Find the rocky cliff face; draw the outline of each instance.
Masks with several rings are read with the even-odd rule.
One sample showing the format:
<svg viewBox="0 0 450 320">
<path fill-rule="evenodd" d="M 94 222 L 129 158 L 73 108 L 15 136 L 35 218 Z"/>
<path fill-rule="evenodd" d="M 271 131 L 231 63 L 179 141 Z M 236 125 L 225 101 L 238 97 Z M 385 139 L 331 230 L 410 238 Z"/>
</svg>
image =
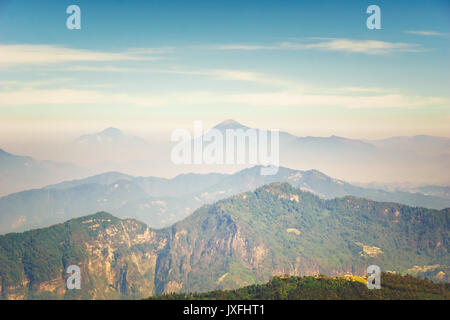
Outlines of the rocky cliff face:
<svg viewBox="0 0 450 320">
<path fill-rule="evenodd" d="M 103 212 L 47 228 L 22 233 L 0 236 L 0 290 L 2 299 L 135 299 L 163 293 L 237 288 L 254 283 L 265 282 L 275 275 L 319 275 L 364 274 L 367 265 L 376 264 L 384 270 L 406 271 L 417 266 L 430 265 L 437 266 L 433 272 L 445 280 L 449 265 L 448 242 L 448 212 L 416 208 L 349 197 L 335 200 L 323 200 L 285 184 L 273 184 L 201 208 L 188 218 L 167 229 L 153 230 L 142 223 L 131 219 L 122 220 Z M 72 264 L 81 268 L 81 290 L 66 290 L 67 268 Z"/>
<path fill-rule="evenodd" d="M 1 247 L 0 254 L 7 259 L 2 260 L 0 275 L 1 281 L 1 294 L 4 299 L 30 299 L 34 298 L 55 299 L 69 298 L 98 299 L 139 298 L 153 294 L 155 273 L 158 251 L 164 248 L 167 240 L 148 228 L 145 224 L 132 220 L 120 220 L 106 213 L 99 213 L 88 217 L 72 220 L 67 223 L 44 229 L 37 230 L 17 235 L 12 234 L 0 238 Z M 65 272 L 70 265 L 79 266 L 81 271 L 81 290 L 67 290 L 66 285 L 67 278 L 71 275 Z M 13 248 L 17 252 L 8 252 L 4 245 L 12 240 L 20 242 L 21 248 Z M 21 255 L 13 259 L 12 254 Z"/>
</svg>

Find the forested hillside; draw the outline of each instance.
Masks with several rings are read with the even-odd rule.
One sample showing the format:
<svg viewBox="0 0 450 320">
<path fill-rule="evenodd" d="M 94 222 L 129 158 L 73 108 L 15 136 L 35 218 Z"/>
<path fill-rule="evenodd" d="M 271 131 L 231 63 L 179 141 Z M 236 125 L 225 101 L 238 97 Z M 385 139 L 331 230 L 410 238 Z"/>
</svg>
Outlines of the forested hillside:
<svg viewBox="0 0 450 320">
<path fill-rule="evenodd" d="M 366 279 L 361 277 L 344 276 L 332 278 L 324 276 L 286 277 L 274 277 L 267 284 L 253 285 L 233 290 L 218 290 L 204 293 L 178 294 L 162 295 L 150 298 L 154 300 L 318 300 L 417 300 L 450 300 L 450 284 L 434 283 L 426 279 L 420 279 L 408 275 L 404 276 L 390 273 L 382 273 L 381 279 L 382 286 L 380 290 L 375 289 L 369 290 L 366 285 Z"/>
</svg>

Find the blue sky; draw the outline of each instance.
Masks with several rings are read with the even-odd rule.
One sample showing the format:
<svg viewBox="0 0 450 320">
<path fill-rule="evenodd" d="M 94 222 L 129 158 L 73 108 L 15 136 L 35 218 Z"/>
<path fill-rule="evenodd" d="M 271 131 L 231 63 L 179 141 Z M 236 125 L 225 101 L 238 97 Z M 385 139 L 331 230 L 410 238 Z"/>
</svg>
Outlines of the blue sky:
<svg viewBox="0 0 450 320">
<path fill-rule="evenodd" d="M 202 120 L 211 125 L 228 118 L 233 118 L 251 126 L 288 130 L 299 135 L 339 135 L 360 138 L 384 137 L 394 135 L 428 134 L 449 136 L 450 110 L 450 59 L 450 1 L 165 1 L 17 1 L 0 0 L 0 133 L 15 136 L 25 129 L 49 133 L 53 130 L 72 132 L 98 130 L 111 125 L 135 131 L 144 131 L 149 127 L 169 130 L 180 126 L 187 127 L 194 120 Z M 73 4 L 79 5 L 82 13 L 82 30 L 66 29 L 66 8 Z M 369 30 L 366 26 L 366 9 L 371 3 L 381 7 L 381 30 Z"/>
</svg>

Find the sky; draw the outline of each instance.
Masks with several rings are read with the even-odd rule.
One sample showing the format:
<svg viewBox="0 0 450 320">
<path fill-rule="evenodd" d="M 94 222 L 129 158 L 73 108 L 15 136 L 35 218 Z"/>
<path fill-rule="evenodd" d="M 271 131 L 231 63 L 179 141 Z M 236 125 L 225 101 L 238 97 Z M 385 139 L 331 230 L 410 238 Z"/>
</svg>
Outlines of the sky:
<svg viewBox="0 0 450 320">
<path fill-rule="evenodd" d="M 169 140 L 171 131 L 177 128 L 192 128 L 193 120 L 202 120 L 207 127 L 231 118 L 251 127 L 284 130 L 300 136 L 340 136 L 363 139 L 375 139 L 393 136 L 425 134 L 450 137 L 450 2 L 445 0 L 403 1 L 229 1 L 138 1 L 122 0 L 94 1 L 66 0 L 48 1 L 0 0 L 0 146 L 50 138 L 71 138 L 113 126 L 144 137 L 155 136 Z M 68 30 L 66 7 L 75 4 L 81 8 L 81 30 Z M 381 30 L 369 30 L 366 25 L 368 5 L 378 5 L 381 10 Z"/>
</svg>

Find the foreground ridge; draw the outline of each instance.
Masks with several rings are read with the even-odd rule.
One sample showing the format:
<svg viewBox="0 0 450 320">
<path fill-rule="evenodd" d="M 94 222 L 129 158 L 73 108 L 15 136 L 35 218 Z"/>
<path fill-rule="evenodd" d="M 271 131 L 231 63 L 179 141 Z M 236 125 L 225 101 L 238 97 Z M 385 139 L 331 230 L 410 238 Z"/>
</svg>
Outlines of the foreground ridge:
<svg viewBox="0 0 450 320">
<path fill-rule="evenodd" d="M 369 290 L 366 285 L 366 278 L 350 275 L 334 277 L 321 276 L 306 276 L 302 277 L 290 276 L 283 276 L 273 277 L 268 283 L 251 285 L 234 290 L 218 290 L 202 293 L 187 293 L 162 295 L 149 298 L 149 300 L 446 300 L 450 299 L 450 284 L 435 283 L 427 279 L 422 279 L 408 275 L 402 275 L 391 273 L 382 273 L 382 288 L 378 290 Z"/>
</svg>

